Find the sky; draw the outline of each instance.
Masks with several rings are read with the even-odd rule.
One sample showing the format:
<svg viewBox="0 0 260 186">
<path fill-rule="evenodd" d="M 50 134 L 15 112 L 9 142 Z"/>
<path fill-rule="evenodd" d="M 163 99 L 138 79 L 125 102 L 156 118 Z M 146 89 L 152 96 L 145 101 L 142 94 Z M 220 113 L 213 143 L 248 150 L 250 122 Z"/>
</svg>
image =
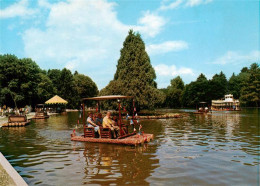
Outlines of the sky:
<svg viewBox="0 0 260 186">
<path fill-rule="evenodd" d="M 72 72 L 77 71 L 90 77 L 97 85 L 99 89 L 103 88 L 113 79 L 123 43 L 130 29 L 141 34 L 143 40 L 152 65 L 156 72 L 158 88 L 165 88 L 170 85 L 170 80 L 179 75 L 186 84 L 196 80 L 201 72 L 210 80 L 214 74 L 224 72 L 228 79 L 233 73 L 238 74 L 243 67 L 249 67 L 252 63 L 260 61 L 259 34 L 260 30 L 259 23 L 259 0 L 0 0 L 0 54 L 13 54 L 20 58 L 31 58 L 43 69 L 58 69 L 69 68 Z"/>
</svg>

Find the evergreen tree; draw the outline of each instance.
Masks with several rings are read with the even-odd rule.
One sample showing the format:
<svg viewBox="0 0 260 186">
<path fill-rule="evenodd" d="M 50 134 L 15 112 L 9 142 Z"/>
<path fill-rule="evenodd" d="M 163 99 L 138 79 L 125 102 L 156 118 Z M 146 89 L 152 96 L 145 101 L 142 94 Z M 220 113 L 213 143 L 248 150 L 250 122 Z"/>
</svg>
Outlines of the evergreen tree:
<svg viewBox="0 0 260 186">
<path fill-rule="evenodd" d="M 123 44 L 123 47 L 120 52 L 121 53 L 120 57 L 118 61 L 117 68 L 114 78 L 101 92 L 102 95 L 107 94 L 118 94 L 129 95 L 134 96 L 138 109 L 153 108 L 163 102 L 164 98 L 164 94 L 157 89 L 157 85 L 155 81 L 156 75 L 154 70 L 150 62 L 150 59 L 148 55 L 145 50 L 145 45 L 139 33 L 134 33 L 131 29 Z"/>
</svg>

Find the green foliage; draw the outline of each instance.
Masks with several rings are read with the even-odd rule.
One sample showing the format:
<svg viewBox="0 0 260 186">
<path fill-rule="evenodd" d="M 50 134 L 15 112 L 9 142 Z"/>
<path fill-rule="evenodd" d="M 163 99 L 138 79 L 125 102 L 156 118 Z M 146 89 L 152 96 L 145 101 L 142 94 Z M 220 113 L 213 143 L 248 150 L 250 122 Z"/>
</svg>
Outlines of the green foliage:
<svg viewBox="0 0 260 186">
<path fill-rule="evenodd" d="M 205 76 L 204 74 L 200 74 L 196 81 L 189 84 L 185 86 L 185 87 L 182 99 L 183 106 L 188 107 L 195 107 L 199 102 L 204 101 L 209 103 L 210 102 L 209 93 L 209 82 Z"/>
<path fill-rule="evenodd" d="M 224 96 L 227 92 L 227 87 L 228 83 L 225 75 L 221 70 L 220 74 L 215 74 L 212 79 L 212 80 L 209 81 L 209 95 L 211 99 L 210 100 L 216 99 L 220 99 L 224 97 Z"/>
<path fill-rule="evenodd" d="M 97 85 L 93 82 L 91 78 L 82 74 L 76 73 L 77 71 L 74 74 L 74 79 L 76 87 L 76 90 L 80 98 L 92 97 L 97 95 L 98 94 L 98 90 Z"/>
<path fill-rule="evenodd" d="M 256 106 L 258 107 L 260 103 L 260 69 L 258 64 L 257 63 L 253 63 L 248 71 L 249 74 L 243 83 L 243 86 L 241 90 L 241 99 L 242 104 L 249 106 Z"/>
<path fill-rule="evenodd" d="M 83 97 L 94 96 L 98 94 L 98 90 L 96 84 L 88 77 L 81 74 L 75 73 L 75 75 L 72 75 L 71 71 L 67 69 L 63 69 L 62 71 L 58 69 L 54 69 L 46 71 L 40 69 L 36 63 L 30 59 L 26 58 L 22 59 L 18 59 L 15 55 L 0 55 L 0 105 L 6 105 L 12 107 L 23 107 L 26 105 L 30 105 L 34 107 L 36 104 L 43 103 L 47 100 L 53 96 L 57 94 L 59 95 L 68 101 L 68 108 L 77 108 L 80 103 L 80 99 Z"/>
<path fill-rule="evenodd" d="M 37 81 L 36 81 L 39 77 L 40 69 L 36 63 L 29 58 L 19 59 L 13 55 L 0 55 L 0 83 L 2 88 L 1 91 L 1 96 L 4 104 L 9 105 L 13 107 L 24 105 L 26 103 L 31 105 L 35 104 L 34 99 L 35 101 L 37 89 Z"/>
<path fill-rule="evenodd" d="M 157 89 L 157 85 L 155 81 L 156 75 L 154 70 L 150 62 L 150 59 L 148 55 L 145 50 L 145 45 L 139 33 L 134 33 L 131 29 L 128 35 L 125 40 L 123 44 L 123 48 L 121 49 L 121 53 L 120 57 L 118 61 L 117 68 L 114 78 L 100 93 L 100 95 L 118 94 L 125 95 L 134 96 L 135 102 L 138 109 L 154 108 L 163 102 L 165 97 L 163 93 Z"/>
<path fill-rule="evenodd" d="M 39 81 L 37 89 L 37 94 L 39 98 L 38 101 L 38 103 L 43 103 L 47 100 L 51 98 L 52 96 L 57 94 L 57 89 L 53 86 L 53 82 L 50 79 L 46 74 L 40 73 L 39 76 Z"/>
<path fill-rule="evenodd" d="M 182 106 L 182 99 L 184 88 L 184 83 L 180 76 L 177 76 L 177 77 L 171 80 L 171 85 L 166 88 L 168 89 L 162 90 L 165 93 L 166 97 L 165 101 L 163 105 L 166 107 L 174 108 L 178 108 Z"/>
</svg>

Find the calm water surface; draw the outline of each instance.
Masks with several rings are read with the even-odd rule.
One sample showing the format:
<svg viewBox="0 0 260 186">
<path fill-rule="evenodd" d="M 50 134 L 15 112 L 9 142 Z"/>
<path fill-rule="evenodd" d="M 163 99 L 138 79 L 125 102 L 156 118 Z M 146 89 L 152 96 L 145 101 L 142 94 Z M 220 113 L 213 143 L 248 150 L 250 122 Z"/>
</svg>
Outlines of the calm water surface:
<svg viewBox="0 0 260 186">
<path fill-rule="evenodd" d="M 259 109 L 245 109 L 240 112 L 216 112 L 206 115 L 194 115 L 191 110 L 172 110 L 172 112 L 187 112 L 184 118 L 141 121 L 144 131 L 155 135 L 155 141 L 140 147 L 131 147 L 115 145 L 95 144 L 70 141 L 70 135 L 80 114 L 73 112 L 63 115 L 53 116 L 46 120 L 34 122 L 23 128 L 0 128 L 0 150 L 25 180 L 30 185 L 71 185 L 94 184 L 106 185 L 110 184 L 151 185 L 230 185 L 259 185 L 259 141 L 260 137 L 259 130 Z M 78 126 L 77 133 L 83 132 L 82 127 Z"/>
</svg>

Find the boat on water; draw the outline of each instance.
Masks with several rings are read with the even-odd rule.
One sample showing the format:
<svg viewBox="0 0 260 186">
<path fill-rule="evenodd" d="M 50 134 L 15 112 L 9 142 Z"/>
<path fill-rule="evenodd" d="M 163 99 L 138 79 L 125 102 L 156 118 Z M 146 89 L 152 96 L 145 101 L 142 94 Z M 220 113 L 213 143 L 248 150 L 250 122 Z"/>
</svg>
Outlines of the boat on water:
<svg viewBox="0 0 260 186">
<path fill-rule="evenodd" d="M 207 102 L 199 102 L 199 103 L 195 112 L 192 113 L 197 114 L 205 114 L 209 112 L 210 111 L 208 105 L 207 107 Z"/>
<path fill-rule="evenodd" d="M 218 111 L 239 111 L 241 110 L 240 105 L 240 103 L 238 99 L 234 99 L 232 94 L 227 94 L 224 99 L 218 100 L 212 100 L 211 109 L 211 110 Z"/>
<path fill-rule="evenodd" d="M 31 119 L 44 119 L 49 118 L 49 116 L 44 106 L 44 104 L 37 104 L 36 107 L 35 112 L 35 116 Z"/>
<path fill-rule="evenodd" d="M 138 133 L 135 131 L 131 133 L 129 133 L 128 129 L 129 125 L 128 124 L 124 124 L 122 120 L 121 109 L 121 100 L 124 99 L 133 99 L 133 97 L 131 96 L 115 95 L 110 95 L 108 96 L 103 96 L 87 98 L 83 98 L 82 100 L 83 114 L 83 118 L 84 134 L 77 136 L 75 130 L 75 128 L 73 131 L 71 135 L 71 140 L 74 141 L 85 142 L 104 143 L 111 144 L 130 145 L 135 146 L 140 145 L 144 143 L 150 142 L 153 138 L 153 134 L 149 134 L 139 131 Z M 100 136 L 98 136 L 95 132 L 93 127 L 87 127 L 86 123 L 85 110 L 85 101 L 87 100 L 93 100 L 98 102 L 97 105 L 98 105 L 97 112 L 100 112 L 100 108 L 99 106 L 100 101 L 109 100 L 117 100 L 118 106 L 118 117 L 119 135 L 117 138 L 113 139 L 112 140 L 112 136 L 110 128 L 104 128 L 100 125 Z M 137 123 L 137 121 L 135 117 L 135 109 L 133 109 L 133 111 L 132 124 Z M 134 106 L 134 99 L 133 101 L 133 108 Z"/>
<path fill-rule="evenodd" d="M 8 122 L 3 124 L 2 127 L 22 127 L 27 125 L 31 122 L 27 119 L 27 116 L 25 115 L 10 115 L 8 118 Z"/>
</svg>

